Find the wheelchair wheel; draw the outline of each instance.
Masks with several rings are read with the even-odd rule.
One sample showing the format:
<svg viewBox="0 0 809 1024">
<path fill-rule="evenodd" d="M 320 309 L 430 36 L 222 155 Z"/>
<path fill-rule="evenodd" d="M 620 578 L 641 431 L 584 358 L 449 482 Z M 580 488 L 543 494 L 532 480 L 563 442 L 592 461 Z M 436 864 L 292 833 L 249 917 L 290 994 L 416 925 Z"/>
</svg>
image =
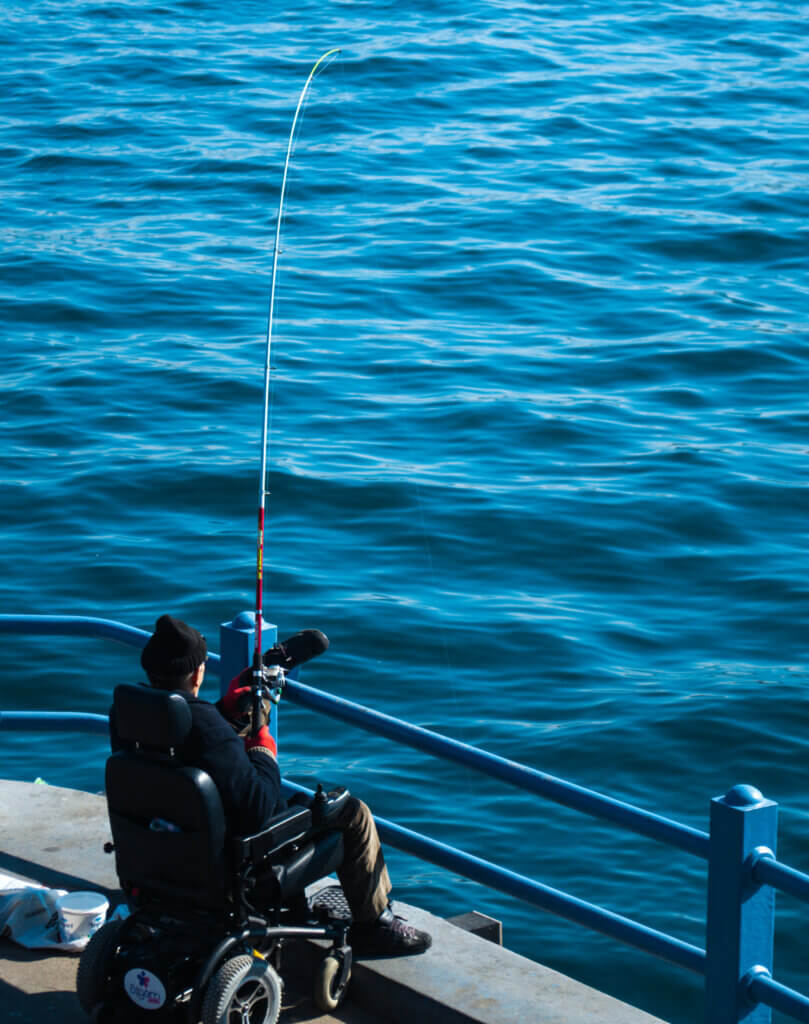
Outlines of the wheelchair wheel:
<svg viewBox="0 0 809 1024">
<path fill-rule="evenodd" d="M 105 923 L 91 938 L 81 955 L 78 967 L 76 981 L 77 996 L 82 1007 L 88 1015 L 103 1001 L 107 982 L 114 958 L 123 921 L 113 920 Z"/>
<path fill-rule="evenodd" d="M 202 1024 L 276 1024 L 281 1011 L 282 991 L 281 981 L 275 970 L 265 960 L 247 955 L 240 955 L 227 960 L 219 969 L 209 983 L 203 1001 L 201 1018 Z"/>
<path fill-rule="evenodd" d="M 330 1012 L 338 1007 L 344 998 L 351 976 L 350 969 L 342 985 L 339 980 L 343 962 L 336 956 L 330 953 L 323 960 L 316 976 L 313 996 L 316 1007 L 326 1013 Z"/>
</svg>

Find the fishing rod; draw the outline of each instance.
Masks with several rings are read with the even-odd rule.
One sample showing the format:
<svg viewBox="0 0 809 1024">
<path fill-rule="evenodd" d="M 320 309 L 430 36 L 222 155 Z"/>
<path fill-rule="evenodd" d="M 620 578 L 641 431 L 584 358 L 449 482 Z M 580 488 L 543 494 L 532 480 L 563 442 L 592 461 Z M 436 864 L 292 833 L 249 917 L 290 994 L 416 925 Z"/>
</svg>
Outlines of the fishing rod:
<svg viewBox="0 0 809 1024">
<path fill-rule="evenodd" d="M 340 49 L 331 49 L 320 56 L 311 69 L 299 96 L 289 135 L 282 179 L 276 226 L 267 326 L 264 383 L 264 398 L 260 480 L 259 485 L 258 526 L 256 584 L 255 645 L 253 661 L 253 680 L 254 684 L 253 707 L 254 730 L 257 730 L 262 692 L 264 688 L 264 672 L 262 660 L 262 619 L 265 501 L 269 492 L 266 487 L 272 333 L 276 283 L 281 229 L 287 177 L 298 119 L 311 83 L 318 73 L 340 53 Z"/>
</svg>

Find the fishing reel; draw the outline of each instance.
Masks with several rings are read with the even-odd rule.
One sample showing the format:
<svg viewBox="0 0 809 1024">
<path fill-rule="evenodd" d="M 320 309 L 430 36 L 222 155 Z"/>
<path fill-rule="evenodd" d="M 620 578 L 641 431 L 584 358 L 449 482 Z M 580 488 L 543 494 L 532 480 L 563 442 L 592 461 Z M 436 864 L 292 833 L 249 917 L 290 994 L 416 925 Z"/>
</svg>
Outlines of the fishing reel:
<svg viewBox="0 0 809 1024">
<path fill-rule="evenodd" d="M 254 700 L 268 700 L 275 705 L 279 703 L 286 684 L 286 673 L 283 667 L 279 665 L 261 665 L 260 679 L 256 682 L 256 674 L 253 675 Z"/>
<path fill-rule="evenodd" d="M 241 688 L 238 692 L 238 700 L 226 717 L 238 735 L 243 738 L 255 736 L 262 727 L 269 724 L 271 716 L 272 706 L 279 704 L 286 682 L 286 672 L 282 666 L 262 666 L 258 677 L 251 667 L 243 671 L 239 680 Z"/>
<path fill-rule="evenodd" d="M 271 712 L 271 705 L 278 705 L 286 683 L 286 672 L 280 665 L 262 665 L 259 673 L 254 673 L 251 695 L 250 735 L 255 736 L 263 726 L 269 724 Z"/>
</svg>

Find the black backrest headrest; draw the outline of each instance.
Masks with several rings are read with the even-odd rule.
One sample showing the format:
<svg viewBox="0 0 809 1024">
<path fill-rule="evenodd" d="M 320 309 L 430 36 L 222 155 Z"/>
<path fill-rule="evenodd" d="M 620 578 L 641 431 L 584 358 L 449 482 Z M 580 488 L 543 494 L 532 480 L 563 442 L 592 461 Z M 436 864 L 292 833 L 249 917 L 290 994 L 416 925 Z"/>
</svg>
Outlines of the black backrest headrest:
<svg viewBox="0 0 809 1024">
<path fill-rule="evenodd" d="M 114 730 L 120 739 L 128 743 L 137 743 L 143 747 L 164 750 L 180 746 L 190 731 L 192 722 L 190 708 L 182 693 L 177 691 L 167 691 L 140 686 L 121 684 L 114 689 L 112 712 L 114 719 Z"/>
</svg>

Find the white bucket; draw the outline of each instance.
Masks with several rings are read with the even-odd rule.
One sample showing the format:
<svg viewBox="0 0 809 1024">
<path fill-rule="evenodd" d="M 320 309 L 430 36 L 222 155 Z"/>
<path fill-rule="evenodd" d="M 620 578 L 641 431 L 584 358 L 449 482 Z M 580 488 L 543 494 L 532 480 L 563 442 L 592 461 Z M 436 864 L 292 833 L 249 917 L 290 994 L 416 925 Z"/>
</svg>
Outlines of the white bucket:
<svg viewBox="0 0 809 1024">
<path fill-rule="evenodd" d="M 92 936 L 105 922 L 109 905 L 108 900 L 98 893 L 90 892 L 73 892 L 60 897 L 57 902 L 57 908 L 59 923 L 59 934 L 62 942 L 71 942 Z"/>
</svg>

